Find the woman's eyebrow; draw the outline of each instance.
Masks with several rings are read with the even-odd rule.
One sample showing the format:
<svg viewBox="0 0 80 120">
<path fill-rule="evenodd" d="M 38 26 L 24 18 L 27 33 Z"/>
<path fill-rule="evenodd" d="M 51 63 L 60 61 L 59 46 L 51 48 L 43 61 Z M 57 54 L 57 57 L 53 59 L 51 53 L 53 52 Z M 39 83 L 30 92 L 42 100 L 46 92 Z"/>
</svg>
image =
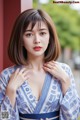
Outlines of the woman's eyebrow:
<svg viewBox="0 0 80 120">
<path fill-rule="evenodd" d="M 45 30 L 49 30 L 46 28 L 40 28 L 39 31 Z"/>
</svg>

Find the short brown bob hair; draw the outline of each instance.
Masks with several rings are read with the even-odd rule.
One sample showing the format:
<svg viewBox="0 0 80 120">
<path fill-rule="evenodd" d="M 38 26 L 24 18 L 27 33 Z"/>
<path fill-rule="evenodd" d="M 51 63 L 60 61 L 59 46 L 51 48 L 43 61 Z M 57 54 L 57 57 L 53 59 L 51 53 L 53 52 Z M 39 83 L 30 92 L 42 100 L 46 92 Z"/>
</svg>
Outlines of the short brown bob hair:
<svg viewBox="0 0 80 120">
<path fill-rule="evenodd" d="M 16 20 L 13 28 L 9 43 L 8 49 L 8 53 L 10 60 L 14 63 L 18 65 L 25 65 L 27 62 L 27 52 L 23 45 L 22 44 L 23 38 L 23 34 L 30 23 L 33 23 L 31 24 L 32 26 L 32 30 L 34 26 L 35 26 L 36 22 L 41 22 L 42 20 L 45 24 L 46 22 L 47 28 L 48 26 L 50 36 L 49 43 L 48 47 L 44 54 L 45 54 L 44 59 L 45 62 L 48 62 L 52 60 L 56 60 L 59 57 L 61 48 L 60 49 L 60 44 L 58 39 L 57 34 L 54 23 L 53 22 L 49 15 L 44 11 L 39 9 L 29 9 L 25 11 L 20 14 Z"/>
</svg>

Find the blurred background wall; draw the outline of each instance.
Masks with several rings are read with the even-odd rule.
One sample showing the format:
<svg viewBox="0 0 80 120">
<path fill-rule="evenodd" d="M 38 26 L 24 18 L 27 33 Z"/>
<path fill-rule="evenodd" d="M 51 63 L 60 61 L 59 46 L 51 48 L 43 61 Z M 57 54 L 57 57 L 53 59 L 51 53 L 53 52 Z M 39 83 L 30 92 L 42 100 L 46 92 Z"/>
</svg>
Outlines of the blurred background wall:
<svg viewBox="0 0 80 120">
<path fill-rule="evenodd" d="M 8 43 L 10 36 L 13 25 L 16 18 L 19 14 L 20 13 L 25 10 L 31 8 L 32 8 L 32 0 L 0 0 L 0 72 L 5 68 L 11 65 L 12 65 L 12 64 L 9 59 L 7 53 L 7 49 Z"/>
</svg>

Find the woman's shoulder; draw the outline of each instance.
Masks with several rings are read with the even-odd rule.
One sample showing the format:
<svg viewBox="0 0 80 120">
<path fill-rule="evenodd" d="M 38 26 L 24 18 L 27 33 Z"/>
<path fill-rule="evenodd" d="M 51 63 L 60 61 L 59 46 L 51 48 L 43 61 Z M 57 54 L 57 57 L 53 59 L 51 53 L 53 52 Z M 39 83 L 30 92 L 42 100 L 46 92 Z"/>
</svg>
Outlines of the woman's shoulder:
<svg viewBox="0 0 80 120">
<path fill-rule="evenodd" d="M 8 67 L 3 70 L 0 74 L 0 77 L 4 77 L 5 78 L 10 77 L 11 74 L 19 67 L 21 66 L 15 65 L 12 66 Z"/>
<path fill-rule="evenodd" d="M 3 70 L 0 74 L 0 82 L 5 83 L 3 84 L 7 84 L 10 77 L 13 72 L 15 72 L 16 69 L 20 67 L 21 66 L 15 65 L 8 67 Z"/>
<path fill-rule="evenodd" d="M 59 64 L 65 71 L 66 72 L 69 74 L 72 72 L 71 69 L 71 68 L 67 63 L 57 62 L 55 63 Z"/>
<path fill-rule="evenodd" d="M 67 63 L 57 62 L 55 62 L 63 68 L 66 69 L 66 68 L 70 68 L 70 67 Z"/>
<path fill-rule="evenodd" d="M 8 73 L 12 73 L 19 67 L 17 65 L 13 65 L 13 66 L 8 67 L 4 69 L 1 73 L 3 75 L 10 74 Z"/>
</svg>

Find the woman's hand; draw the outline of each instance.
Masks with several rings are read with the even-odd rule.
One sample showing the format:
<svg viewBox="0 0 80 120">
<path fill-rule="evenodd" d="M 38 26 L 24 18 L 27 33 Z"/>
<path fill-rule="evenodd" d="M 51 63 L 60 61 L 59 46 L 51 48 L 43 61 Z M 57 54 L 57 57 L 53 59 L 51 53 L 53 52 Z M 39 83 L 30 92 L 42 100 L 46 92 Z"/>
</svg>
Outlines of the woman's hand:
<svg viewBox="0 0 80 120">
<path fill-rule="evenodd" d="M 31 71 L 26 69 L 28 68 L 21 68 L 23 69 L 18 68 L 11 76 L 7 87 L 6 90 L 6 95 L 8 96 L 13 107 L 13 109 L 15 104 L 16 98 L 16 91 L 25 81 L 29 79 L 30 72 Z"/>
<path fill-rule="evenodd" d="M 62 67 L 61 69 L 61 65 L 60 67 L 58 63 L 54 61 L 49 61 L 51 62 L 45 63 L 43 67 L 45 71 L 49 72 L 51 74 L 60 81 L 60 82 L 62 86 L 63 93 L 65 94 L 65 93 L 68 89 L 70 85 L 70 81 L 69 77 L 65 71 L 64 71 Z"/>
<path fill-rule="evenodd" d="M 21 68 L 23 69 L 18 68 L 11 76 L 7 87 L 12 90 L 15 90 L 16 91 L 25 81 L 29 79 L 30 74 L 30 70 L 25 69 L 27 68 Z"/>
</svg>

